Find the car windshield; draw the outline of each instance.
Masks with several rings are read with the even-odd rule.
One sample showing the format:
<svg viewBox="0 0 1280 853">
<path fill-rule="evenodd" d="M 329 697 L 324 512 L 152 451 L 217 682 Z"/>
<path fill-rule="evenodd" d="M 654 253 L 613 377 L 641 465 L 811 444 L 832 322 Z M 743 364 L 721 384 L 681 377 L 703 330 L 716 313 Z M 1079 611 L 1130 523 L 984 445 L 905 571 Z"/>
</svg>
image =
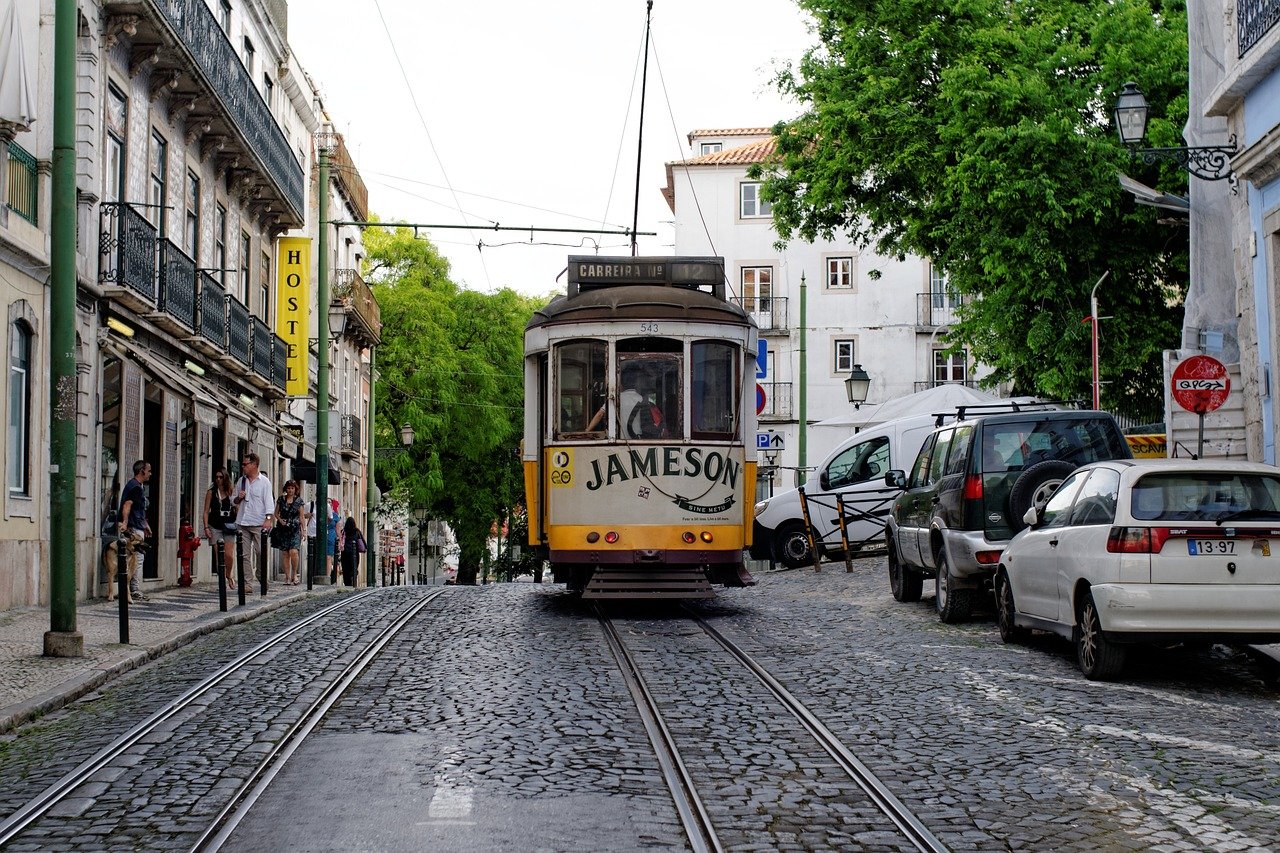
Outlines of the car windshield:
<svg viewBox="0 0 1280 853">
<path fill-rule="evenodd" d="M 1123 438 L 1110 420 L 1096 418 L 1044 419 L 984 424 L 982 467 L 984 474 L 1024 469 L 1043 461 L 1055 460 L 1066 461 L 1078 466 L 1093 462 L 1128 457 Z"/>
<path fill-rule="evenodd" d="M 1280 519 L 1280 477 L 1262 474 L 1224 471 L 1151 473 L 1140 478 L 1132 488 L 1131 511 L 1134 519 L 1148 521 L 1172 521 L 1241 519 L 1271 520 Z"/>
</svg>

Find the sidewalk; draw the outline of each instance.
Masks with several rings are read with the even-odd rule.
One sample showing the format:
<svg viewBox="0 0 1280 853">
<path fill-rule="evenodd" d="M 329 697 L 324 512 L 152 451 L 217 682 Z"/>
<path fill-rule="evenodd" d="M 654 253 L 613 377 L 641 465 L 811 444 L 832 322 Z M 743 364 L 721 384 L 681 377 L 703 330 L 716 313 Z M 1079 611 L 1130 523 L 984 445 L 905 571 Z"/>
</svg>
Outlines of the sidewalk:
<svg viewBox="0 0 1280 853">
<path fill-rule="evenodd" d="M 118 675 L 183 646 L 204 634 L 252 619 L 309 595 L 305 585 L 287 586 L 273 583 L 264 598 L 256 587 L 248 593 L 245 607 L 239 607 L 236 593 L 228 589 L 228 612 L 220 613 L 217 583 L 205 583 L 186 588 L 171 588 L 148 593 L 149 601 L 132 603 L 129 610 L 130 645 L 120 645 L 118 601 L 94 600 L 77 604 L 77 626 L 84 638 L 84 656 L 79 658 L 43 658 L 43 637 L 50 625 L 49 608 L 25 608 L 0 614 L 0 733 L 67 704 Z M 310 595 L 331 595 L 337 586 L 316 586 Z"/>
</svg>

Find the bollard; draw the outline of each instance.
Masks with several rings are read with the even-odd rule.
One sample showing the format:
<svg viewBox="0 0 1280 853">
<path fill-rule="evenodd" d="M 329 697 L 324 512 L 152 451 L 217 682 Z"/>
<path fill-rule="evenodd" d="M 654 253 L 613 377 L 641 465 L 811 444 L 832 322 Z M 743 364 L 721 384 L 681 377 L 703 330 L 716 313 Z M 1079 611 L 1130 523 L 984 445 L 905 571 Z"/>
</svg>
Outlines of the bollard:
<svg viewBox="0 0 1280 853">
<path fill-rule="evenodd" d="M 119 601 L 119 636 L 121 645 L 130 643 L 128 614 L 131 594 L 129 588 L 127 565 L 126 546 L 127 538 L 125 533 L 119 533 L 117 539 L 117 571 L 116 590 Z"/>
<path fill-rule="evenodd" d="M 803 485 L 797 489 L 800 501 L 805 530 L 812 556 L 814 571 L 820 573 L 820 557 L 813 533 L 813 529 L 806 495 Z"/>
<path fill-rule="evenodd" d="M 838 517 L 842 546 L 845 557 L 846 572 L 848 573 L 853 571 L 852 563 L 845 516 L 845 509 L 842 496 L 837 492 L 836 499 Z"/>
<path fill-rule="evenodd" d="M 242 537 L 238 530 L 236 538 L 236 562 L 237 580 L 238 604 L 243 607 L 246 603 L 246 584 L 244 568 L 244 555 Z"/>
<path fill-rule="evenodd" d="M 307 583 L 307 590 L 312 591 L 314 581 L 313 577 L 316 571 L 318 564 L 318 556 L 316 552 L 316 537 L 308 537 Z"/>
<path fill-rule="evenodd" d="M 218 579 L 219 605 L 220 612 L 227 612 L 228 608 L 225 569 L 224 541 L 220 536 L 217 540 L 211 543 L 213 550 L 213 567 Z"/>
<path fill-rule="evenodd" d="M 264 529 L 261 533 L 259 552 L 259 567 L 261 596 L 265 597 L 268 593 L 268 575 L 270 563 L 270 552 L 267 532 Z"/>
</svg>

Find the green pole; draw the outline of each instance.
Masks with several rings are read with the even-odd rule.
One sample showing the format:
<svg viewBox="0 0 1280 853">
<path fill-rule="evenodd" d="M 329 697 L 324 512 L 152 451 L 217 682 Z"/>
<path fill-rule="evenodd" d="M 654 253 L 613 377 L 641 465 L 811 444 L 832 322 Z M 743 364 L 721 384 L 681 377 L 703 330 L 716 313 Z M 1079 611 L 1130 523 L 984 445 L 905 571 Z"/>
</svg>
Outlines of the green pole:
<svg viewBox="0 0 1280 853">
<path fill-rule="evenodd" d="M 83 635 L 77 631 L 76 594 L 76 537 L 77 374 L 75 360 L 76 294 L 76 226 L 75 143 L 77 0 L 56 0 L 54 42 L 54 138 L 52 184 L 50 347 L 51 453 L 49 471 L 50 526 L 50 629 L 44 636 L 44 656 L 75 657 L 84 655 Z"/>
<path fill-rule="evenodd" d="M 329 384 L 329 326 L 328 313 L 330 297 L 328 246 L 329 152 L 330 138 L 328 133 L 321 133 L 316 136 L 319 160 L 318 203 L 318 239 L 317 324 L 318 334 L 316 412 L 317 545 L 321 554 L 327 554 L 327 547 L 330 513 L 328 498 L 329 470 L 329 413 L 330 407 Z M 315 583 L 327 583 L 328 569 L 317 561 Z"/>
<path fill-rule="evenodd" d="M 375 482 L 375 465 L 376 453 L 374 424 L 376 389 L 376 372 L 375 367 L 376 347 L 370 347 L 370 396 L 367 421 L 368 427 L 367 510 L 366 538 L 367 542 L 366 577 L 367 587 L 373 587 L 376 583 L 375 567 L 377 563 L 378 543 L 374 513 L 375 497 L 377 493 Z"/>
<path fill-rule="evenodd" d="M 797 486 L 802 482 L 807 466 L 807 354 L 806 350 L 807 328 L 807 284 L 805 275 L 802 271 L 800 286 L 799 329 L 799 356 L 798 455 Z"/>
</svg>

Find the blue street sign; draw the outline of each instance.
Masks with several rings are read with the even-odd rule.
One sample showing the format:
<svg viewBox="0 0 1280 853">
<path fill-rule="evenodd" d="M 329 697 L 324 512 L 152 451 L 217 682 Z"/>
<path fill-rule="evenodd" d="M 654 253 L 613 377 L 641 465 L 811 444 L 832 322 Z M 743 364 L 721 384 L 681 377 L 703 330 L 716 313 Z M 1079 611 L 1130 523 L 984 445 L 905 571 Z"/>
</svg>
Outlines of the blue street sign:
<svg viewBox="0 0 1280 853">
<path fill-rule="evenodd" d="M 767 378 L 767 340 L 762 339 L 758 341 L 758 353 L 756 358 L 757 364 L 756 378 L 760 379 Z"/>
<path fill-rule="evenodd" d="M 770 434 L 766 432 L 759 432 L 756 436 L 756 448 L 762 450 L 767 450 L 770 445 Z"/>
</svg>

